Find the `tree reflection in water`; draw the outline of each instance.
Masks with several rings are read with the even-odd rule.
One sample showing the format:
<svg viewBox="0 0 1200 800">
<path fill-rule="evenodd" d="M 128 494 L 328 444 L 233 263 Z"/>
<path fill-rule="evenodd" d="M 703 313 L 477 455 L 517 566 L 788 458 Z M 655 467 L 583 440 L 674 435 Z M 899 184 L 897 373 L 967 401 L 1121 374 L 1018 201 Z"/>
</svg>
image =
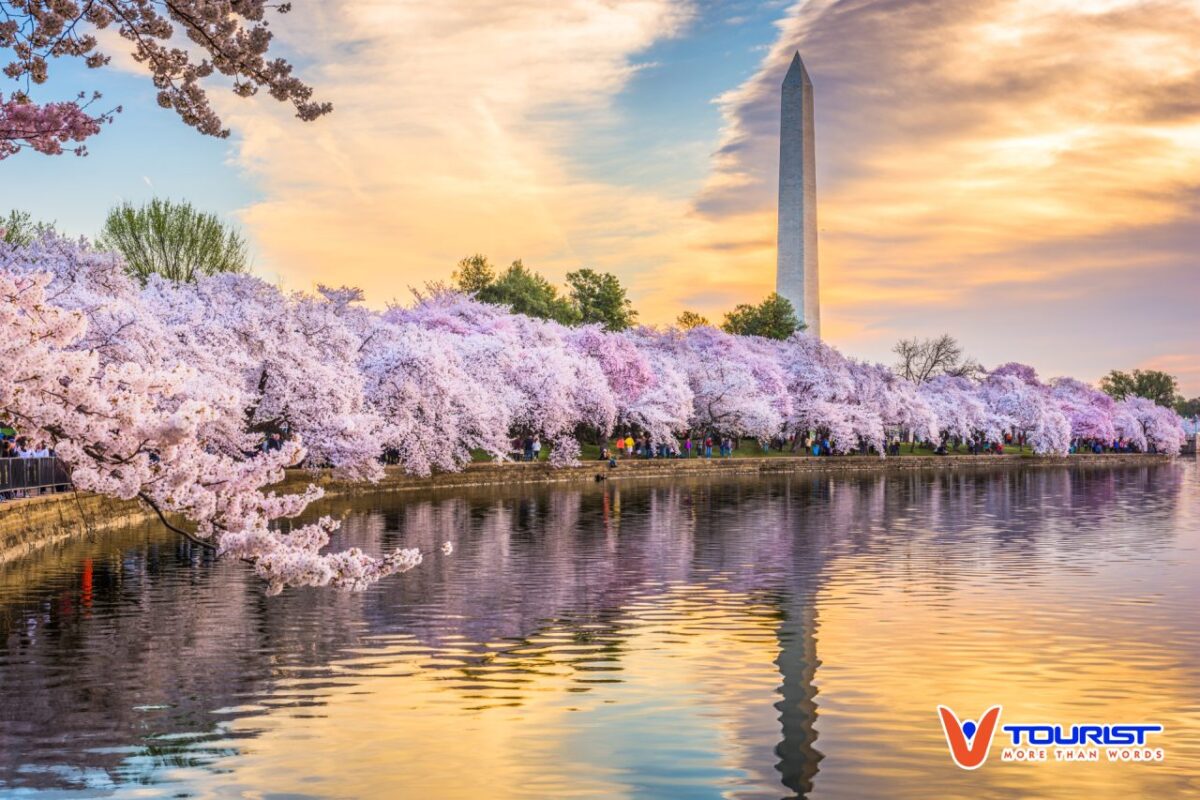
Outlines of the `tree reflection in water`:
<svg viewBox="0 0 1200 800">
<path fill-rule="evenodd" d="M 329 500 L 310 512 L 346 514 L 344 542 L 375 551 L 404 544 L 432 553 L 447 539 L 456 545 L 453 557 L 431 556 L 421 568 L 358 595 L 306 589 L 270 599 L 240 565 L 222 563 L 151 525 L 60 545 L 0 568 L 0 788 L 114 790 L 122 786 L 175 780 L 195 769 L 238 769 L 238 757 L 276 709 L 319 715 L 331 693 L 399 662 L 446 674 L 438 689 L 464 710 L 523 705 L 542 697 L 550 678 L 571 692 L 594 693 L 626 680 L 644 634 L 654 633 L 658 647 L 674 647 L 671 602 L 687 603 L 702 627 L 705 604 L 758 609 L 729 635 L 759 644 L 758 628 L 773 633 L 777 721 L 774 754 L 750 746 L 726 781 L 770 782 L 802 797 L 812 792 L 819 772 L 821 593 L 845 569 L 909 570 L 925 589 L 945 595 L 981 575 L 1016 575 L 1029 584 L 1091 569 L 1097 558 L 1147 560 L 1173 545 L 1185 466 L 1102 470 L 1033 469 L 995 472 L 880 474 L 857 477 L 773 477 L 721 481 L 610 483 L 584 487 L 502 488 Z M 721 710 L 736 740 L 759 737 L 744 707 Z M 373 679 L 403 682 L 407 672 Z"/>
</svg>

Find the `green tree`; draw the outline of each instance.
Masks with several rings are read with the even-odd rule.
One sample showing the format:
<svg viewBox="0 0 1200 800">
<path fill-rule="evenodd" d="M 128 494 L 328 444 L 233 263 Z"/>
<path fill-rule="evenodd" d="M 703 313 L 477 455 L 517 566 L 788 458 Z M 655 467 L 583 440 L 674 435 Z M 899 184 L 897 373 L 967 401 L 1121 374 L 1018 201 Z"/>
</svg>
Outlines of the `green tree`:
<svg viewBox="0 0 1200 800">
<path fill-rule="evenodd" d="M 244 239 L 236 230 L 222 222 L 216 215 L 198 211 L 189 203 L 155 199 L 139 208 L 126 203 L 110 211 L 98 242 L 101 247 L 116 251 L 124 257 L 128 273 L 143 283 L 153 274 L 178 282 L 193 282 L 200 277 L 228 272 L 241 273 L 247 270 L 247 249 Z"/>
<path fill-rule="evenodd" d="M 9 212 L 8 216 L 0 219 L 0 241 L 17 246 L 27 246 L 41 236 L 55 231 L 54 223 L 35 222 L 29 213 L 13 209 Z"/>
<path fill-rule="evenodd" d="M 711 325 L 709 320 L 700 314 L 689 310 L 685 310 L 679 314 L 676 320 L 676 326 L 682 329 L 687 330 L 698 327 Z"/>
<path fill-rule="evenodd" d="M 1181 416 L 1190 418 L 1200 416 L 1200 397 L 1196 397 L 1191 399 L 1184 399 L 1181 395 L 1177 400 L 1175 407 L 1176 412 Z"/>
<path fill-rule="evenodd" d="M 480 300 L 509 306 L 514 312 L 537 318 L 553 320 L 566 325 L 579 323 L 578 313 L 568 298 L 560 296 L 554 285 L 537 273 L 526 268 L 519 259 L 493 281 L 483 287 L 476 295 Z"/>
<path fill-rule="evenodd" d="M 1158 404 L 1169 408 L 1174 406 L 1177 400 L 1177 380 L 1167 373 L 1157 370 L 1141 370 L 1135 369 L 1130 372 L 1114 370 L 1100 380 L 1100 388 L 1106 393 L 1119 400 L 1131 395 L 1147 398 Z"/>
<path fill-rule="evenodd" d="M 496 277 L 494 268 L 483 254 L 476 254 L 458 261 L 457 269 L 451 274 L 456 287 L 461 291 L 470 294 L 479 294 L 494 282 Z"/>
<path fill-rule="evenodd" d="M 783 340 L 804 327 L 800 324 L 790 301 L 773 292 L 759 305 L 740 304 L 732 311 L 726 314 L 722 329 L 729 333 L 741 335 L 750 335 Z"/>
<path fill-rule="evenodd" d="M 618 278 L 610 273 L 599 273 L 586 267 L 579 270 L 567 273 L 566 279 L 569 289 L 569 296 L 581 323 L 601 323 L 606 329 L 614 331 L 624 330 L 632 326 L 637 315 Z"/>
</svg>

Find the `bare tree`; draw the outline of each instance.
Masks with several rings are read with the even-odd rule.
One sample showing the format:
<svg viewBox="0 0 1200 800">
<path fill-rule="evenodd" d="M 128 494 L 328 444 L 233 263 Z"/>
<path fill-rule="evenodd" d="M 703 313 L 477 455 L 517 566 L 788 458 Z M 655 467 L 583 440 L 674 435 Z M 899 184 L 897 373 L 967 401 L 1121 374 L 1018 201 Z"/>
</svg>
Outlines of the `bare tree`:
<svg viewBox="0 0 1200 800">
<path fill-rule="evenodd" d="M 900 358 L 893 369 L 897 374 L 915 383 L 921 383 L 939 375 L 971 377 L 983 371 L 981 365 L 974 360 L 965 357 L 961 345 L 950 335 L 944 334 L 935 338 L 925 339 L 901 339 L 892 350 Z"/>
</svg>

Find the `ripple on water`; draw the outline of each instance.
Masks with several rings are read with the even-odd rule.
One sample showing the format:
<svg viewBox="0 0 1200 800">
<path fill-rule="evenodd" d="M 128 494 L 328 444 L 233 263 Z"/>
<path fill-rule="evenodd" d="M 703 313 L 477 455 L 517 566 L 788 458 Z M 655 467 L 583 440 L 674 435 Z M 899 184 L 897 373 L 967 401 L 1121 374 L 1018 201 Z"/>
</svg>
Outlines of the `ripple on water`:
<svg viewBox="0 0 1200 800">
<path fill-rule="evenodd" d="M 432 552 L 449 537 L 456 551 L 360 595 L 296 590 L 271 599 L 238 564 L 219 563 L 150 525 L 56 546 L 0 570 L 0 795 L 37 797 L 250 796 L 337 797 L 595 796 L 678 797 L 1171 797 L 1200 793 L 1200 635 L 1192 621 L 1200 602 L 1200 481 L 1195 463 L 1151 468 L 837 477 L 789 477 L 534 489 L 499 489 L 351 500 L 343 538 L 367 549 L 413 545 Z M 1001 702 L 1006 719 L 1063 722 L 1151 720 L 1164 723 L 1168 761 L 1153 765 L 989 765 L 970 774 L 951 766 L 933 710 L 942 702 L 969 716 Z"/>
</svg>

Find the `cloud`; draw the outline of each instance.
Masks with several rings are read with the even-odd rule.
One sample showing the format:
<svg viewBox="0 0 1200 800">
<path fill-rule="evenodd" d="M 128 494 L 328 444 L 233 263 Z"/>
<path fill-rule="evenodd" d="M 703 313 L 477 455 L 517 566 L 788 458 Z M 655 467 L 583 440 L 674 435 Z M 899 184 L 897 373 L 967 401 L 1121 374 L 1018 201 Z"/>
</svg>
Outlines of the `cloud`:
<svg viewBox="0 0 1200 800">
<path fill-rule="evenodd" d="M 1096 295 L 1109 271 L 1130 275 L 1146 268 L 1163 283 L 1138 289 L 1139 301 L 1183 316 L 1171 293 L 1200 285 L 1195 200 L 1200 174 L 1200 8 L 1189 0 L 819 0 L 794 4 L 779 24 L 779 36 L 754 76 L 717 99 L 726 122 L 710 176 L 695 202 L 696 213 L 717 227 L 768 233 L 774 228 L 780 82 L 795 48 L 800 50 L 815 84 L 823 303 L 828 336 L 882 357 L 893 339 L 917 329 L 942 330 L 939 314 L 977 308 L 990 297 L 1028 303 L 1053 290 L 1079 308 L 1112 306 L 1111 297 Z M 1125 331 L 1111 320 L 1077 320 L 1052 314 L 1031 324 L 1043 341 L 1052 342 L 1061 328 L 1078 324 L 1096 335 L 1088 347 L 1122 350 L 1121 336 L 1195 353 L 1200 334 L 1190 315 L 1150 321 L 1156 335 Z"/>
<path fill-rule="evenodd" d="M 254 178 L 265 198 L 241 212 L 266 263 L 291 285 L 306 289 L 319 280 L 360 284 L 376 304 L 407 296 L 406 287 L 448 275 L 458 258 L 481 250 L 499 262 L 518 258 L 557 277 L 582 263 L 651 267 L 670 250 L 658 240 L 660 220 L 684 216 L 687 202 L 627 189 L 587 175 L 577 164 L 589 141 L 621 123 L 611 101 L 639 70 L 638 55 L 659 40 L 678 35 L 691 18 L 691 6 L 677 0 L 634 0 L 615 4 L 598 0 L 525 0 L 501 4 L 464 0 L 437 3 L 343 2 L 298 4 L 279 29 L 321 97 L 333 100 L 335 112 L 313 124 L 300 124 L 268 98 L 250 104 L 217 98 L 237 137 L 237 163 Z"/>
<path fill-rule="evenodd" d="M 483 251 L 500 263 L 518 257 L 556 279 L 581 264 L 612 271 L 628 283 L 644 320 L 663 323 L 689 307 L 714 319 L 737 303 L 759 299 L 773 287 L 779 86 L 794 49 L 801 49 L 816 88 L 824 334 L 853 353 L 883 359 L 898 336 L 953 331 L 984 360 L 1030 358 L 1046 373 L 1071 372 L 1093 378 L 1110 368 L 1196 351 L 1200 336 L 1179 290 L 1197 288 L 1196 200 L 1200 171 L 1200 7 L 1188 0 L 812 0 L 782 9 L 777 36 L 753 76 L 716 99 L 725 125 L 711 137 L 711 170 L 692 176 L 695 191 L 616 177 L 602 166 L 629 141 L 652 140 L 615 101 L 640 71 L 654 69 L 646 52 L 657 43 L 686 34 L 703 5 L 683 0 L 524 0 L 503 4 L 458 0 L 439 3 L 342 1 L 299 5 L 274 29 L 318 94 L 336 104 L 333 115 L 305 125 L 268 97 L 246 102 L 217 92 L 213 98 L 235 133 L 235 161 L 263 199 L 240 211 L 259 253 L 256 263 L 296 289 L 322 282 L 361 284 L 373 304 L 407 298 L 406 287 L 446 277 L 461 256 Z M 663 142 L 685 151 L 697 142 Z"/>
</svg>

